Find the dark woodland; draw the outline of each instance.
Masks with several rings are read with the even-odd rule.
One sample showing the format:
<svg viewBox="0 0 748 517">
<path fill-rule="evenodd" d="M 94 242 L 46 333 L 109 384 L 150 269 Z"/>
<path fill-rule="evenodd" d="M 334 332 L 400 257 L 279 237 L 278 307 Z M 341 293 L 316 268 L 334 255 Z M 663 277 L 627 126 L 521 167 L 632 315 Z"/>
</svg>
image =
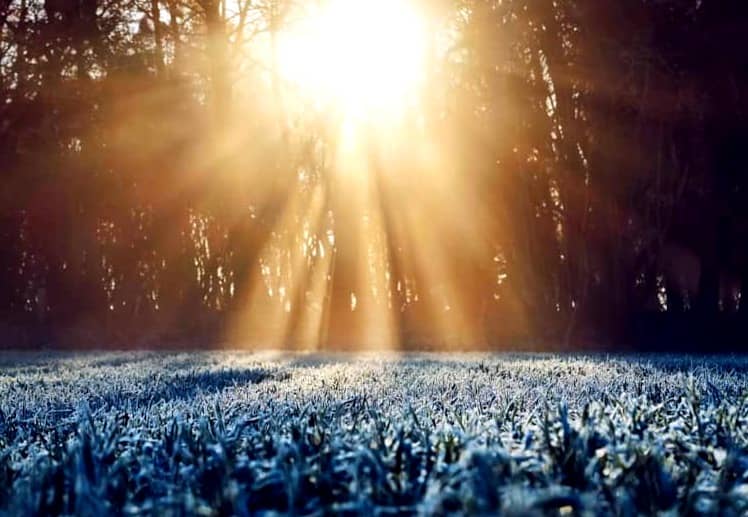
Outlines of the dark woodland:
<svg viewBox="0 0 748 517">
<path fill-rule="evenodd" d="M 401 349 L 515 348 L 741 351 L 748 337 L 748 304 L 740 300 L 748 285 L 748 7 L 746 0 L 435 0 L 419 4 L 435 23 L 457 28 L 449 47 L 432 53 L 420 120 L 435 146 L 449 149 L 448 171 L 459 179 L 460 191 L 445 192 L 409 175 L 409 141 L 401 139 L 396 162 L 382 163 L 372 143 L 371 163 L 398 172 L 378 175 L 372 183 L 381 196 L 379 252 L 367 256 L 367 266 L 383 279 L 381 290 L 363 290 L 355 265 L 365 253 L 355 245 L 363 224 L 352 207 L 357 201 L 330 176 L 330 117 L 289 114 L 277 71 L 253 59 L 248 40 L 275 37 L 288 22 L 291 0 L 239 0 L 232 15 L 216 0 L 0 0 L 0 347 L 149 347 L 232 342 L 301 348 L 348 348 L 367 315 L 386 305 Z M 460 308 L 460 323 L 448 331 L 438 325 L 441 308 Z M 407 229 L 410 216 L 438 227 L 438 239 Z M 311 281 L 328 259 L 335 264 L 313 295 Z M 310 313 L 319 317 L 314 340 L 305 338 Z M 226 330 L 249 318 L 254 322 L 228 334 Z M 313 204 L 322 216 L 307 216 Z"/>
</svg>

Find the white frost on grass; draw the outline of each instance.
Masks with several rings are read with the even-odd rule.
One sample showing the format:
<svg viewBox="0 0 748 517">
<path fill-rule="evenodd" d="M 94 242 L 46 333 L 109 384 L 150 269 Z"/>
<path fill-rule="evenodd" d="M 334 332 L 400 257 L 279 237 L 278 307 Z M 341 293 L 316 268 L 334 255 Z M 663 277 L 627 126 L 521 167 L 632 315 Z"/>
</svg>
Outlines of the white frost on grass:
<svg viewBox="0 0 748 517">
<path fill-rule="evenodd" d="M 748 358 L 737 357 L 561 355 L 539 354 L 375 354 L 315 355 L 278 352 L 201 352 L 187 353 L 126 352 L 33 354 L 15 353 L 0 359 L 0 514 L 68 513 L 249 514 L 254 512 L 449 513 L 475 514 L 500 512 L 578 514 L 686 512 L 741 514 L 748 510 L 748 389 Z"/>
</svg>

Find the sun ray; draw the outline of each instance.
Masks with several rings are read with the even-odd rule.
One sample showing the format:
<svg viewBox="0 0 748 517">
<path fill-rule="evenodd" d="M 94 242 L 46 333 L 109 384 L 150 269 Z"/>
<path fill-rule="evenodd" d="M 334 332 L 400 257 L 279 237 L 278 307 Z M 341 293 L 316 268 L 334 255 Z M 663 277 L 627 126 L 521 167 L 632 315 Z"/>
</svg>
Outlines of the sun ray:
<svg viewBox="0 0 748 517">
<path fill-rule="evenodd" d="M 231 343 L 250 340 L 252 345 L 271 346 L 289 346 L 288 340 L 293 338 L 293 311 L 304 310 L 293 305 L 304 303 L 307 280 L 308 256 L 294 238 L 302 226 L 300 221 L 307 221 L 310 228 L 319 228 L 324 204 L 324 191 L 319 187 L 315 187 L 311 193 L 303 192 L 299 189 L 294 191 L 283 209 L 283 214 L 278 220 L 271 234 L 282 242 L 267 242 L 259 256 L 261 267 L 252 269 L 250 273 L 252 289 L 247 293 L 247 298 L 238 303 L 233 325 L 229 332 Z M 272 255 L 279 250 L 286 252 L 288 260 L 285 269 L 277 264 L 278 258 Z M 280 278 L 276 275 L 277 284 L 270 283 L 274 265 L 277 272 L 282 269 L 284 273 Z"/>
</svg>

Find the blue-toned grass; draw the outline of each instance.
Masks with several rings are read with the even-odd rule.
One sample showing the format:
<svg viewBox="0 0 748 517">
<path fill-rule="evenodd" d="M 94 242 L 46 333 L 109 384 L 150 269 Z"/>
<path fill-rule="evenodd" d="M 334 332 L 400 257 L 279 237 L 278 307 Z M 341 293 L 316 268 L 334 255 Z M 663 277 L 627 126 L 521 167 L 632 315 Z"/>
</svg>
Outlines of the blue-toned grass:
<svg viewBox="0 0 748 517">
<path fill-rule="evenodd" d="M 741 515 L 748 509 L 748 360 L 741 357 L 514 355 L 510 354 L 313 356 L 289 354 L 209 353 L 6 354 L 0 361 L 0 512 L 11 515 L 66 514 L 250 515 L 260 513 L 323 514 L 531 514 L 628 515 L 657 513 Z"/>
</svg>

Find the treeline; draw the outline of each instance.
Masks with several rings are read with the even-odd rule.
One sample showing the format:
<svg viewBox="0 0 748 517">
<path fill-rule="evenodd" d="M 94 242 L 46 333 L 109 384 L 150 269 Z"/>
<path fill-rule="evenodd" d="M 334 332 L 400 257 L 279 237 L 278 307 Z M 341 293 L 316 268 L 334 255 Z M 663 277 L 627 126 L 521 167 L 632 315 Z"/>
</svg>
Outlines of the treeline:
<svg viewBox="0 0 748 517">
<path fill-rule="evenodd" d="M 435 34 L 451 34 L 448 44 L 430 45 L 428 80 L 415 126 L 449 156 L 437 163 L 448 189 L 416 180 L 408 140 L 400 142 L 396 164 L 371 154 L 375 169 L 387 169 L 372 180 L 382 202 L 365 246 L 355 245 L 374 216 L 351 208 L 355 200 L 332 175 L 330 121 L 310 108 L 296 106 L 272 59 L 276 40 L 303 0 L 0 0 L 0 313 L 2 345 L 118 345 L 214 339 L 240 339 L 278 345 L 344 346 L 371 314 L 385 312 L 400 346 L 497 346 L 515 342 L 642 343 L 648 339 L 661 349 L 672 343 L 738 344 L 748 333 L 748 305 L 740 300 L 748 279 L 748 182 L 747 169 L 748 3 L 740 0 L 634 0 L 630 1 L 436 0 L 419 4 Z M 424 232 L 406 221 L 421 220 Z"/>
</svg>

